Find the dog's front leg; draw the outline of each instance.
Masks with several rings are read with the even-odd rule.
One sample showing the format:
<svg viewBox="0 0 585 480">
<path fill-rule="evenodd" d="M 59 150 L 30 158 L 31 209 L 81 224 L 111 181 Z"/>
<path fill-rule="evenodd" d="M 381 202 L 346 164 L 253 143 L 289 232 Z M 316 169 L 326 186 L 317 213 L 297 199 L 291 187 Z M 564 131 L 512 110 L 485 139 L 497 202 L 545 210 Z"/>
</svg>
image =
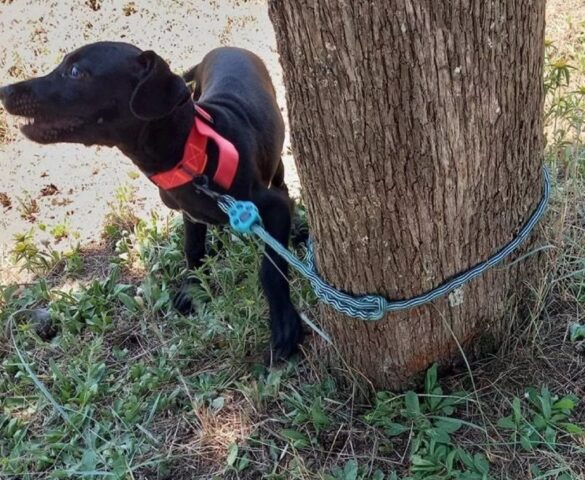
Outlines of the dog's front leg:
<svg viewBox="0 0 585 480">
<path fill-rule="evenodd" d="M 260 278 L 269 305 L 272 342 L 272 354 L 270 360 L 285 360 L 292 356 L 297 351 L 303 335 L 299 316 L 291 301 L 288 279 L 288 264 L 267 245 L 262 263 Z M 254 201 L 259 209 L 265 229 L 277 240 L 288 247 L 291 225 L 291 219 L 289 201 L 286 195 L 279 191 L 264 189 L 254 194 Z"/>
<path fill-rule="evenodd" d="M 190 220 L 183 213 L 184 229 L 184 251 L 188 268 L 193 269 L 201 267 L 203 258 L 206 253 L 206 239 L 207 225 L 203 223 L 194 222 Z M 174 307 L 180 312 L 184 314 L 190 313 L 194 310 L 195 306 L 193 302 L 191 291 L 193 285 L 196 284 L 196 280 L 189 278 L 182 283 L 173 300 Z"/>
</svg>

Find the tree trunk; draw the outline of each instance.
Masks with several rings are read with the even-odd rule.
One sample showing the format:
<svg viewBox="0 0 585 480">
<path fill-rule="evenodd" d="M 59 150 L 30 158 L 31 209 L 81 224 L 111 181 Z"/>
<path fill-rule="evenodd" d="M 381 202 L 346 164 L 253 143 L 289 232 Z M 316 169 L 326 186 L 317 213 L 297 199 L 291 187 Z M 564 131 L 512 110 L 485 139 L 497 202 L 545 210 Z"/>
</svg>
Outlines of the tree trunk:
<svg viewBox="0 0 585 480">
<path fill-rule="evenodd" d="M 542 130 L 545 1 L 541 0 L 367 0 L 269 0 L 270 15 L 275 28 L 287 94 L 292 143 L 315 243 L 317 264 L 321 275 L 336 287 L 355 294 L 378 293 L 394 299 L 409 298 L 430 289 L 485 259 L 512 239 L 531 214 L 542 194 L 543 135 Z M 348 363 L 369 377 L 375 385 L 396 389 L 407 387 L 408 380 L 437 360 L 448 364 L 458 356 L 459 343 L 471 358 L 495 346 L 508 335 L 512 300 L 525 294 L 522 286 L 535 279 L 535 255 L 525 261 L 491 270 L 450 296 L 413 310 L 387 315 L 381 321 L 369 323 L 345 317 L 323 306 L 321 322 Z"/>
</svg>

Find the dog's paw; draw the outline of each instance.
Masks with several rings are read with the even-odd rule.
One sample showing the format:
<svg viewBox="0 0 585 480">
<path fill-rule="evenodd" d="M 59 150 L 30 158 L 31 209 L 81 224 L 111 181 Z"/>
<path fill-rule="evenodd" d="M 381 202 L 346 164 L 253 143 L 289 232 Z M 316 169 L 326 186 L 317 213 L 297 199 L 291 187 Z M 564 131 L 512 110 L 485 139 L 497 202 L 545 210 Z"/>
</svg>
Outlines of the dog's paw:
<svg viewBox="0 0 585 480">
<path fill-rule="evenodd" d="M 179 289 L 175 294 L 173 298 L 173 305 L 176 310 L 183 315 L 193 314 L 196 310 L 196 305 L 193 298 L 193 282 L 184 282 Z"/>
<path fill-rule="evenodd" d="M 277 368 L 285 366 L 289 362 L 294 360 L 299 352 L 298 344 L 292 348 L 283 345 L 277 346 L 271 344 L 265 351 L 263 357 L 265 368 Z"/>
<path fill-rule="evenodd" d="M 300 317 L 296 311 L 292 308 L 284 314 L 280 330 L 273 331 L 271 346 L 264 356 L 266 366 L 275 366 L 290 360 L 299 353 L 299 347 L 302 342 L 304 337 L 304 333 L 302 329 Z"/>
</svg>

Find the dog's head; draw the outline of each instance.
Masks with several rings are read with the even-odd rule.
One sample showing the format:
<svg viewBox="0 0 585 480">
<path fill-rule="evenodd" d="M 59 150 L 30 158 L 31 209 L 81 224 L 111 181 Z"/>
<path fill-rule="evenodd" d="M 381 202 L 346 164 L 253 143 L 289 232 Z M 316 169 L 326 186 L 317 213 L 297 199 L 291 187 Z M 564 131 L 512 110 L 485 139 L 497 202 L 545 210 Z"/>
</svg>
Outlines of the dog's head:
<svg viewBox="0 0 585 480">
<path fill-rule="evenodd" d="M 181 77 L 172 73 L 167 63 L 152 51 L 143 51 L 129 44 L 113 42 L 100 42 L 85 46 L 67 55 L 58 67 L 47 75 L 0 88 L 0 99 L 8 113 L 26 118 L 21 130 L 26 137 L 36 142 L 44 144 L 62 142 L 82 143 L 86 145 L 119 145 L 125 132 L 134 131 L 146 122 L 166 117 L 190 98 L 190 92 Z"/>
</svg>

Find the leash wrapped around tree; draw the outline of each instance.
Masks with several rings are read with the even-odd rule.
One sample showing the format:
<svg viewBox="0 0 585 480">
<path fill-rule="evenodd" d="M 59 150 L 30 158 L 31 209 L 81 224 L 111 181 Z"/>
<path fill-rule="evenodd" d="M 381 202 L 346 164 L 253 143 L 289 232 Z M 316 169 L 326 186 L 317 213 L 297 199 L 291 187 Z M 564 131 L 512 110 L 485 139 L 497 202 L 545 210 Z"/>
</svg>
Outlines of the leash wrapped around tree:
<svg viewBox="0 0 585 480">
<path fill-rule="evenodd" d="M 228 215 L 231 227 L 238 233 L 254 234 L 275 251 L 308 280 L 318 298 L 337 310 L 349 316 L 366 321 L 380 320 L 387 313 L 414 308 L 430 302 L 452 292 L 496 265 L 506 258 L 524 242 L 546 211 L 550 196 L 550 176 L 547 168 L 543 167 L 544 184 L 542 197 L 533 213 L 514 238 L 488 259 L 455 276 L 438 286 L 424 293 L 408 299 L 390 300 L 378 295 L 354 296 L 335 288 L 324 281 L 319 275 L 316 268 L 312 246 L 309 240 L 305 262 L 300 260 L 284 246 L 277 241 L 262 227 L 260 215 L 254 204 L 248 201 L 239 201 L 228 195 L 219 195 L 202 186 L 197 187 L 203 193 L 216 199 L 221 210 Z"/>
</svg>

